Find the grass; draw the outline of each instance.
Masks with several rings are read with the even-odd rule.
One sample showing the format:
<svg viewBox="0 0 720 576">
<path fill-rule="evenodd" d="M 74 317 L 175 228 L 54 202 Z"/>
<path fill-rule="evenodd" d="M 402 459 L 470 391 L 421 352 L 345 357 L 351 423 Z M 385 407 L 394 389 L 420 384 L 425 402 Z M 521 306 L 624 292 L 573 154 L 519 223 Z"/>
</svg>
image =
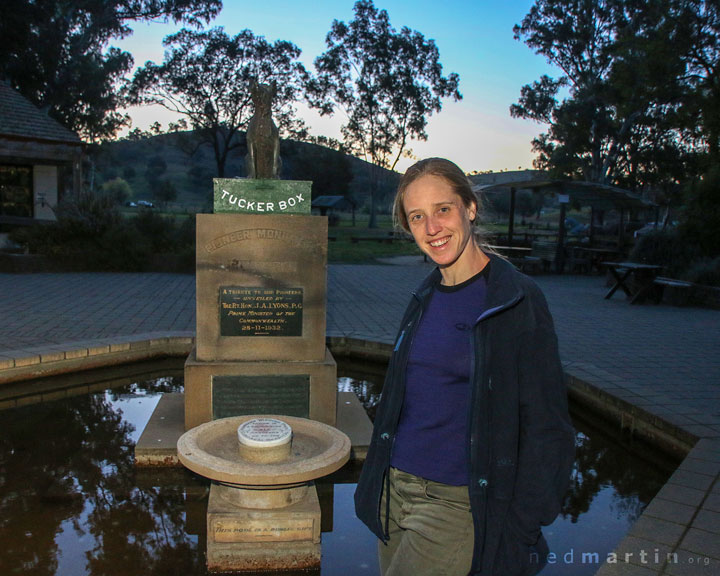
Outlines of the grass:
<svg viewBox="0 0 720 576">
<path fill-rule="evenodd" d="M 358 264 L 375 262 L 377 258 L 407 255 L 420 255 L 421 253 L 411 238 L 396 233 L 391 243 L 371 241 L 352 242 L 353 237 L 365 238 L 369 237 L 388 238 L 393 231 L 392 223 L 388 215 L 378 215 L 378 227 L 373 229 L 367 228 L 368 216 L 359 213 L 356 217 L 355 227 L 350 219 L 340 221 L 337 226 L 329 227 L 328 235 L 331 239 L 328 243 L 328 261 L 332 263 L 351 263 Z"/>
</svg>

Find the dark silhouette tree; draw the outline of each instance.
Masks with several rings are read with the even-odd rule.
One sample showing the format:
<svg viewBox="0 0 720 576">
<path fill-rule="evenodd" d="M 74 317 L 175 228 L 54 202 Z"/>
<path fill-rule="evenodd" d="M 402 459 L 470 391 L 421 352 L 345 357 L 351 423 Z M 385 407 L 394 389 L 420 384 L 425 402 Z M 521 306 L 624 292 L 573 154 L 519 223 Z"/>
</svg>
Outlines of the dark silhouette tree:
<svg viewBox="0 0 720 576">
<path fill-rule="evenodd" d="M 426 40 L 420 32 L 403 27 L 399 32 L 391 26 L 387 12 L 376 8 L 371 0 L 359 0 L 354 7 L 355 17 L 348 24 L 335 20 L 326 38 L 327 51 L 316 59 L 317 78 L 309 82 L 309 102 L 324 115 L 333 114 L 338 108 L 346 114 L 347 120 L 341 129 L 346 149 L 368 161 L 371 169 L 370 182 L 371 206 L 370 227 L 375 227 L 378 198 L 378 167 L 393 170 L 401 156 L 408 151 L 408 144 L 411 139 L 426 140 L 427 117 L 441 110 L 441 99 L 447 96 L 459 101 L 459 77 L 455 72 L 443 77 L 437 46 L 433 40 Z"/>
<path fill-rule="evenodd" d="M 670 0 L 646 1 L 597 0 L 576 2 L 572 0 L 538 0 L 520 24 L 514 27 L 515 36 L 560 69 L 561 74 L 557 79 L 546 76 L 522 88 L 519 102 L 510 108 L 511 115 L 550 124 L 548 131 L 533 141 L 533 148 L 538 154 L 535 164 L 538 168 L 555 170 L 558 174 L 596 182 L 620 184 L 636 188 L 665 181 L 672 182 L 683 175 L 685 157 L 693 151 L 691 137 L 678 120 L 684 91 L 684 68 L 679 49 L 683 44 L 677 27 L 670 18 Z"/>
<path fill-rule="evenodd" d="M 674 0 L 670 18 L 678 30 L 677 36 L 685 43 L 680 54 L 686 67 L 684 79 L 688 88 L 683 104 L 683 115 L 687 128 L 691 130 L 699 146 L 707 151 L 706 167 L 717 166 L 720 161 L 720 4 L 715 0 Z"/>
<path fill-rule="evenodd" d="M 213 18 L 221 8 L 221 0 L 105 0 L 101 2 L 84 0 L 3 0 L 0 22 L 0 75 L 37 106 L 47 110 L 50 116 L 91 142 L 114 135 L 129 119 L 117 110 L 123 105 L 122 85 L 133 64 L 132 55 L 108 45 L 114 39 L 126 37 L 132 33 L 130 26 L 133 22 L 170 21 L 199 26 Z"/>
</svg>

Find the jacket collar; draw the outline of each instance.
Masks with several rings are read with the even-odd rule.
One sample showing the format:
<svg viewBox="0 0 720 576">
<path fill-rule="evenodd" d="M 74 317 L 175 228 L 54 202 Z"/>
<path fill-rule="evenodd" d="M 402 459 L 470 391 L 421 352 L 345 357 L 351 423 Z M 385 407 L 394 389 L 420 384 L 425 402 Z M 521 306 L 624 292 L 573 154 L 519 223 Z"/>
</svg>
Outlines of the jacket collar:
<svg viewBox="0 0 720 576">
<path fill-rule="evenodd" d="M 488 287 L 485 311 L 478 319 L 478 322 L 501 311 L 513 306 L 524 298 L 524 292 L 519 282 L 519 273 L 512 264 L 503 258 L 492 253 L 486 253 L 490 260 L 490 271 L 488 281 Z M 413 295 L 420 305 L 425 307 L 435 287 L 440 283 L 442 278 L 439 268 L 436 267 L 413 292 Z"/>
</svg>

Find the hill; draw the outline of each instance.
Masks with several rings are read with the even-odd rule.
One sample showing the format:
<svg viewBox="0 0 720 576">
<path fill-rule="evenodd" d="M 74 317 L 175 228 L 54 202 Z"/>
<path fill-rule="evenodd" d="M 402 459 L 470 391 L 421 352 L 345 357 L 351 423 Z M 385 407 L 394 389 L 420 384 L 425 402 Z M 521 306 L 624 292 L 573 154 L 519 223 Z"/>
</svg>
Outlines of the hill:
<svg viewBox="0 0 720 576">
<path fill-rule="evenodd" d="M 131 189 L 130 200 L 155 200 L 161 187 L 172 187 L 176 193 L 174 208 L 189 212 L 210 211 L 212 204 L 212 179 L 218 174 L 213 150 L 207 145 L 193 146 L 193 133 L 189 131 L 107 142 L 98 146 L 94 154 L 94 185 L 98 187 L 104 183 L 119 177 L 127 181 Z M 292 140 L 281 140 L 280 149 L 282 163 L 281 178 L 313 181 L 312 198 L 323 195 L 342 195 L 354 201 L 360 210 L 369 207 L 369 164 L 360 159 L 320 145 Z M 245 136 L 243 132 L 239 137 L 241 144 L 230 152 L 225 171 L 225 178 L 245 177 Z M 380 185 L 384 200 L 380 203 L 381 211 L 387 211 L 400 174 L 381 169 Z"/>
</svg>

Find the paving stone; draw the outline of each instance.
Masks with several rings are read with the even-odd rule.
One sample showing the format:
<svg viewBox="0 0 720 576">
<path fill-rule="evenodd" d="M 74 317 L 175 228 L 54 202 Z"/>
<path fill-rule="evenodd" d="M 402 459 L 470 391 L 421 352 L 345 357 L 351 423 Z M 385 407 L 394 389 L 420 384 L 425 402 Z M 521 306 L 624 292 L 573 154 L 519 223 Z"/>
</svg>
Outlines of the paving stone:
<svg viewBox="0 0 720 576">
<path fill-rule="evenodd" d="M 65 360 L 65 354 L 63 351 L 51 350 L 51 351 L 40 353 L 41 363 L 61 361 Z"/>
<path fill-rule="evenodd" d="M 94 356 L 99 355 L 106 354 L 110 352 L 110 345 L 101 345 L 93 345 L 89 346 L 87 350 L 88 356 Z"/>
<path fill-rule="evenodd" d="M 117 352 L 130 351 L 130 343 L 123 341 L 124 342 L 110 343 L 109 345 L 111 353 Z"/>
<path fill-rule="evenodd" d="M 678 548 L 720 561 L 720 539 L 715 535 L 710 535 L 705 531 L 694 528 L 690 528 Z"/>
<path fill-rule="evenodd" d="M 625 563 L 655 570 L 662 566 L 669 554 L 673 553 L 673 546 L 662 544 L 645 539 L 633 536 L 627 536 L 614 551 L 618 564 Z"/>
<path fill-rule="evenodd" d="M 700 439 L 693 449 L 691 455 L 698 457 L 697 453 L 707 453 L 714 454 L 720 460 L 720 442 L 712 440 Z"/>
<path fill-rule="evenodd" d="M 655 497 L 646 508 L 643 514 L 653 517 L 662 519 L 671 522 L 682 524 L 688 524 L 695 513 L 695 507 Z"/>
<path fill-rule="evenodd" d="M 660 574 L 660 570 L 654 567 L 643 567 L 623 562 L 613 564 L 603 564 L 601 568 L 595 573 L 595 576 L 652 576 Z"/>
<path fill-rule="evenodd" d="M 629 535 L 670 546 L 675 546 L 680 540 L 682 535 L 686 529 L 686 525 L 667 521 L 644 514 L 630 527 Z"/>
<path fill-rule="evenodd" d="M 20 351 L 18 356 L 15 357 L 14 363 L 16 368 L 23 367 L 32 366 L 40 363 L 40 354 L 33 354 L 27 355 L 24 351 Z"/>
<path fill-rule="evenodd" d="M 692 506 L 698 506 L 702 501 L 706 494 L 704 490 L 699 490 L 676 484 L 666 483 L 656 495 L 656 497 Z"/>
<path fill-rule="evenodd" d="M 698 473 L 682 470 L 676 470 L 667 482 L 705 491 L 710 487 L 713 481 L 713 477 L 703 474 L 696 474 Z"/>
<path fill-rule="evenodd" d="M 663 573 L 672 576 L 718 576 L 720 573 L 720 562 L 703 554 L 682 550 L 676 551 L 676 562 L 668 562 Z"/>
<path fill-rule="evenodd" d="M 689 432 L 699 438 L 714 438 L 718 436 L 717 431 L 713 426 L 707 425 L 691 424 L 689 425 L 683 425 L 682 428 L 685 431 Z"/>
<path fill-rule="evenodd" d="M 697 514 L 692 523 L 692 527 L 707 531 L 715 534 L 716 539 L 720 540 L 720 513 L 705 509 L 701 509 Z"/>
<path fill-rule="evenodd" d="M 74 359 L 83 358 L 88 356 L 88 352 L 87 348 L 73 348 L 65 351 L 65 357 L 69 360 Z"/>
<path fill-rule="evenodd" d="M 693 458 L 692 455 L 686 458 L 680 465 L 678 469 L 716 477 L 720 472 L 720 461 L 710 461 Z"/>
<path fill-rule="evenodd" d="M 703 505 L 703 508 L 709 510 L 716 512 L 720 512 L 720 492 L 711 492 L 707 497 Z"/>
</svg>

